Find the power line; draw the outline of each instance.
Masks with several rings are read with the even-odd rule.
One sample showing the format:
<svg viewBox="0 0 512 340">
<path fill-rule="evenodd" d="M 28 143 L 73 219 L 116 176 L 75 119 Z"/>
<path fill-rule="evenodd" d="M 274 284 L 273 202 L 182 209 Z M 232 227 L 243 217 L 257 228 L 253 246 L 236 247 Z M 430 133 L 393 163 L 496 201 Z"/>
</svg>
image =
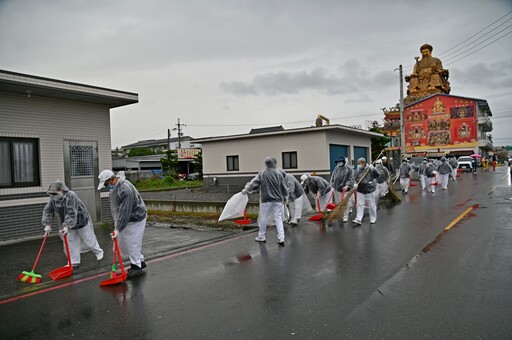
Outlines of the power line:
<svg viewBox="0 0 512 340">
<path fill-rule="evenodd" d="M 461 42 L 455 45 L 449 49 L 437 55 L 440 56 L 448 52 L 461 45 L 470 40 L 493 25 L 498 22 L 505 17 L 512 13 L 512 11 L 510 11 L 504 15 L 490 24 L 479 31 L 473 35 Z"/>
<path fill-rule="evenodd" d="M 444 61 L 449 61 L 457 58 L 459 58 L 446 64 L 447 65 L 448 65 L 452 64 L 469 56 L 479 51 L 497 41 L 512 33 L 512 30 L 506 33 L 482 47 L 463 56 L 463 54 L 468 52 L 475 48 L 476 47 L 486 42 L 497 35 L 498 35 L 507 29 L 511 27 L 512 27 L 512 25 L 507 26 L 507 27 L 481 42 L 474 46 L 462 52 L 461 53 L 449 58 Z"/>
<path fill-rule="evenodd" d="M 498 26 L 494 28 L 488 32 L 478 38 L 472 42 L 462 46 L 459 48 L 444 56 L 444 58 L 451 59 L 447 57 L 449 57 L 455 54 L 459 51 L 466 47 L 471 45 L 475 43 L 487 35 L 496 30 L 512 19 L 512 17 L 510 18 Z M 509 26 L 504 29 L 511 27 Z"/>
</svg>

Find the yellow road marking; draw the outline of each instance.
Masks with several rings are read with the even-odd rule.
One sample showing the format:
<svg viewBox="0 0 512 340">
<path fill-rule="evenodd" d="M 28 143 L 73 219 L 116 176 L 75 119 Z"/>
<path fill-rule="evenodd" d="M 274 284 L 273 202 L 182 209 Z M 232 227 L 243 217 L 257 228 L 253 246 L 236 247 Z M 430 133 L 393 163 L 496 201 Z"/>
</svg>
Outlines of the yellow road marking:
<svg viewBox="0 0 512 340">
<path fill-rule="evenodd" d="M 463 218 L 472 210 L 474 209 L 474 207 L 470 207 L 467 209 L 456 218 L 447 226 L 444 229 L 444 231 L 448 231 L 449 230 Z"/>
</svg>

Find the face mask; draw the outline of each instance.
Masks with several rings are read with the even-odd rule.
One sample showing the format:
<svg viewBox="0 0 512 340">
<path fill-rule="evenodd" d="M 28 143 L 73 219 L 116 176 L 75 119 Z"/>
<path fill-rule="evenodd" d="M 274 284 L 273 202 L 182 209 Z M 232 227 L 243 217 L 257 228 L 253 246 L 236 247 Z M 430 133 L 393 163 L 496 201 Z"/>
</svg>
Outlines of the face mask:
<svg viewBox="0 0 512 340">
<path fill-rule="evenodd" d="M 345 166 L 345 162 L 339 162 L 340 166 L 343 167 Z"/>
<path fill-rule="evenodd" d="M 52 200 L 57 201 L 61 200 L 63 196 L 63 193 L 60 192 L 60 193 L 51 196 Z"/>
<path fill-rule="evenodd" d="M 423 161 L 423 164 L 427 164 L 427 161 Z"/>
<path fill-rule="evenodd" d="M 104 187 L 109 190 L 113 190 L 115 186 L 113 185 L 108 185 Z"/>
<path fill-rule="evenodd" d="M 358 165 L 358 169 L 362 169 L 365 167 L 363 165 L 359 164 Z"/>
</svg>

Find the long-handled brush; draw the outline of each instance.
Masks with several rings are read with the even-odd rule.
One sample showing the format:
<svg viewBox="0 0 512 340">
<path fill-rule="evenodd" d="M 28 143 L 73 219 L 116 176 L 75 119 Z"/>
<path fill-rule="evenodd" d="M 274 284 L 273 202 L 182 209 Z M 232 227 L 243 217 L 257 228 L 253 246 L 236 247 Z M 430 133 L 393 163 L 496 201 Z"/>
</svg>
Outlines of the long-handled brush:
<svg viewBox="0 0 512 340">
<path fill-rule="evenodd" d="M 349 199 L 356 191 L 355 185 L 347 194 L 343 200 L 341 200 L 341 201 L 335 209 L 333 209 L 327 217 L 328 222 L 330 222 L 335 219 L 341 219 L 344 213 L 348 206 Z M 370 167 L 366 167 L 368 168 L 364 171 L 362 176 L 356 184 L 357 187 L 370 171 Z M 385 149 L 380 152 L 380 153 L 372 163 L 372 165 L 380 158 L 383 153 L 384 153 Z"/>
<path fill-rule="evenodd" d="M 390 199 L 392 201 L 397 203 L 402 202 L 402 198 L 401 197 L 396 190 L 394 186 L 394 182 L 392 178 L 390 182 L 388 185 L 388 192 L 386 195 L 386 197 Z"/>
<path fill-rule="evenodd" d="M 24 271 L 17 277 L 17 280 L 23 282 L 36 284 L 41 282 L 41 277 L 43 277 L 39 274 L 34 273 L 37 264 L 41 254 L 47 238 L 49 232 L 46 232 L 41 246 L 33 266 L 31 271 L 30 272 Z"/>
</svg>

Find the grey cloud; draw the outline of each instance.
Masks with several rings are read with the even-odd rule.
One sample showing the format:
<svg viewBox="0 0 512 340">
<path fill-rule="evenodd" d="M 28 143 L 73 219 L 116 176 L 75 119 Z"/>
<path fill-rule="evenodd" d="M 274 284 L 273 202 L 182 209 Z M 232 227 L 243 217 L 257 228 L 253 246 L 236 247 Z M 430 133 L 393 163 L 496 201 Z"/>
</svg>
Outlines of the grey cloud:
<svg viewBox="0 0 512 340">
<path fill-rule="evenodd" d="M 263 95 L 270 96 L 284 94 L 296 94 L 306 90 L 316 91 L 328 95 L 334 95 L 355 93 L 375 88 L 375 86 L 389 85 L 393 80 L 393 76 L 392 72 L 381 72 L 374 75 L 369 74 L 368 70 L 364 68 L 358 60 L 352 59 L 347 61 L 339 67 L 336 74 L 330 73 L 324 68 L 319 67 L 310 71 L 288 72 L 283 71 L 279 72 L 256 75 L 250 82 L 234 81 L 221 83 L 220 88 L 224 91 L 238 96 L 245 95 Z"/>
<path fill-rule="evenodd" d="M 456 68 L 450 69 L 450 77 L 452 84 L 452 88 L 454 88 L 460 84 L 474 84 L 479 86 L 479 87 L 492 89 L 503 88 L 508 88 L 512 87 L 512 59 L 493 63 L 482 63 L 482 62 L 470 65 L 467 67 L 462 69 Z"/>
</svg>

